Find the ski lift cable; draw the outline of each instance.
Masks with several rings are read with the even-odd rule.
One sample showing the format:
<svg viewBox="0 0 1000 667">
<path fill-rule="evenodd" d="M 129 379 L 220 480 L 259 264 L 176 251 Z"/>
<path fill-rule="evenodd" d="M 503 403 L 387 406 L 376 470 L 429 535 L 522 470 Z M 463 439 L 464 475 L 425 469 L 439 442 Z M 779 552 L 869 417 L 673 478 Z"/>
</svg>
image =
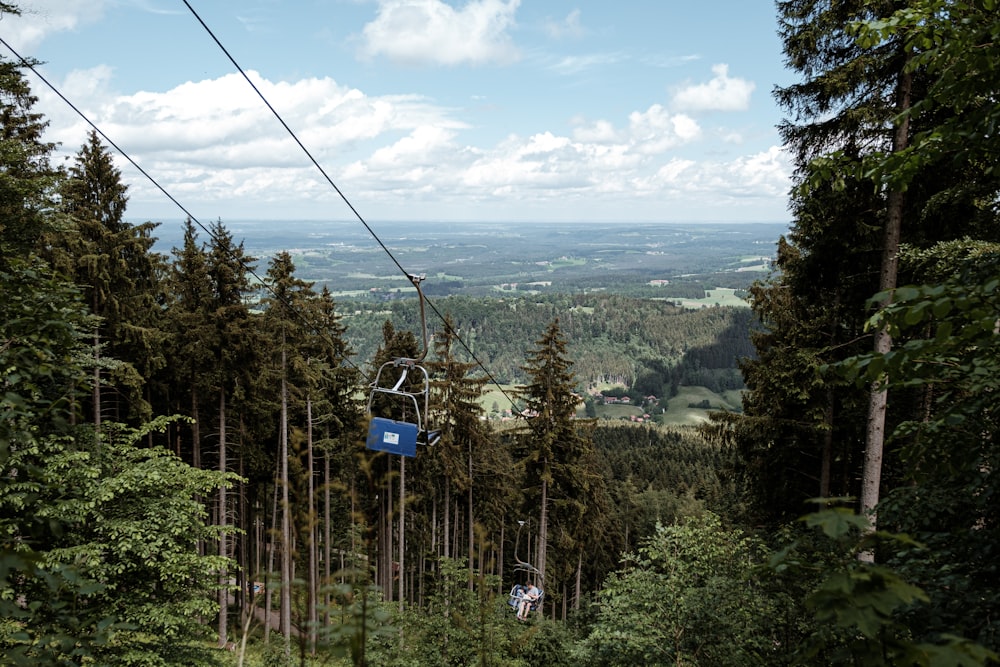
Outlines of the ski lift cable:
<svg viewBox="0 0 1000 667">
<path fill-rule="evenodd" d="M 169 200 L 181 210 L 184 214 L 213 240 L 218 240 L 211 229 L 207 227 L 126 152 L 40 72 L 33 62 L 26 59 L 1 36 L 0 43 L 25 67 L 31 70 L 35 76 L 68 106 L 107 143 L 112 147 Z M 247 273 L 251 275 L 304 325 L 317 333 L 335 346 L 335 342 L 327 336 L 323 330 L 307 320 L 304 315 L 269 285 L 246 260 L 231 252 L 230 256 L 238 261 Z M 342 359 L 361 374 L 367 381 L 371 381 L 369 375 L 346 356 Z"/>
<path fill-rule="evenodd" d="M 401 272 L 412 281 L 412 276 L 402 265 L 346 196 L 265 96 L 249 77 L 241 66 L 187 0 L 183 0 L 184 4 L 257 95 L 324 178 Z M 499 382 L 466 343 L 459 333 L 453 330 L 437 307 L 418 290 L 422 310 L 425 301 L 450 333 L 454 335 L 463 348 L 510 403 L 513 408 L 516 404 Z"/>
</svg>

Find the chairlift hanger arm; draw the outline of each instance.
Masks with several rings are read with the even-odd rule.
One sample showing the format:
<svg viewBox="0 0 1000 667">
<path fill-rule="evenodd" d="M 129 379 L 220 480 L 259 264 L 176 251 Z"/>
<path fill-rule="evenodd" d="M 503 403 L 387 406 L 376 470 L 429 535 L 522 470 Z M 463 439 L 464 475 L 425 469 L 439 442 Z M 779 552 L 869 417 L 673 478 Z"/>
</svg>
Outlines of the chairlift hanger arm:
<svg viewBox="0 0 1000 667">
<path fill-rule="evenodd" d="M 429 349 L 425 310 L 425 298 L 421 289 L 420 284 L 426 277 L 425 275 L 407 274 L 409 280 L 417 290 L 419 303 L 423 346 L 422 352 L 415 358 L 400 357 L 393 360 L 392 364 L 397 367 L 402 366 L 409 368 L 419 365 L 427 356 Z"/>
<path fill-rule="evenodd" d="M 423 350 L 419 357 L 413 360 L 414 363 L 418 364 L 424 360 L 428 353 L 428 341 L 426 320 L 425 311 L 425 301 L 420 284 L 427 277 L 424 275 L 408 274 L 408 278 L 417 290 L 419 302 L 423 341 Z"/>
</svg>

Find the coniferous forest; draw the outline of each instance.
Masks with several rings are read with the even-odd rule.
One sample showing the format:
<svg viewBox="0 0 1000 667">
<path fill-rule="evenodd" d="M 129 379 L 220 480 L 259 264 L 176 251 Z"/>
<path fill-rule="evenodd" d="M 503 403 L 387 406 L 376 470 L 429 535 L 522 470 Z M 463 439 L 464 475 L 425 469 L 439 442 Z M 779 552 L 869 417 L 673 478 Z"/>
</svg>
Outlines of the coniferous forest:
<svg viewBox="0 0 1000 667">
<path fill-rule="evenodd" d="M 206 227 L 188 219 L 182 243 L 167 253 L 154 252 L 157 224 L 127 222 L 128 191 L 108 147 L 94 131 L 66 167 L 55 165 L 23 62 L 0 62 L 0 665 L 987 665 L 1000 661 L 1000 519 L 997 515 L 1000 399 L 1000 120 L 1000 14 L 993 0 L 778 0 L 775 21 L 795 83 L 773 91 L 787 115 L 780 129 L 795 166 L 790 232 L 779 240 L 774 269 L 749 290 L 751 309 L 711 308 L 692 314 L 636 297 L 548 295 L 493 313 L 462 297 L 439 301 L 445 316 L 422 335 L 414 299 L 371 322 L 354 342 L 333 293 L 299 277 L 290 253 L 254 258 L 220 220 Z M 601 382 L 666 397 L 682 383 L 745 388 L 742 411 L 718 411 L 700 427 L 673 428 L 585 417 L 584 392 Z M 366 448 L 370 420 L 399 420 L 418 423 L 416 457 Z M 481 397 L 497 379 L 507 384 L 514 419 L 488 421 Z M 531 583 L 542 590 L 517 618 L 513 587 Z M 390 391 L 368 393 L 383 368 Z"/>
</svg>

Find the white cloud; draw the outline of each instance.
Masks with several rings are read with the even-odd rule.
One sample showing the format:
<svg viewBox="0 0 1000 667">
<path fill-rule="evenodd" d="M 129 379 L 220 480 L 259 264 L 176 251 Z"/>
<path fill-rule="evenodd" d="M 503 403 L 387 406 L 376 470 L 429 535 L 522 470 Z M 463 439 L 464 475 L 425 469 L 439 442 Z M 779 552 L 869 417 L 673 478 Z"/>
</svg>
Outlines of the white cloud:
<svg viewBox="0 0 1000 667">
<path fill-rule="evenodd" d="M 702 131 L 696 120 L 684 114 L 671 114 L 662 105 L 654 104 L 645 111 L 636 111 L 629 114 L 627 128 L 618 129 L 610 122 L 603 119 L 588 124 L 582 119 L 574 119 L 573 139 L 582 143 L 605 144 L 623 144 L 632 152 L 642 155 L 657 155 L 677 147 L 699 140 L 702 136 Z"/>
<path fill-rule="evenodd" d="M 560 21 L 550 20 L 546 21 L 545 26 L 546 33 L 551 39 L 578 38 L 582 37 L 586 32 L 580 20 L 581 12 L 579 9 L 573 9 L 565 18 Z"/>
<path fill-rule="evenodd" d="M 697 139 L 702 132 L 696 121 L 683 114 L 671 115 L 660 105 L 654 105 L 644 112 L 632 112 L 629 116 L 629 131 L 633 145 L 638 152 L 649 154 L 659 154 L 669 149 Z"/>
<path fill-rule="evenodd" d="M 140 92 L 130 95 L 109 94 L 107 67 L 71 73 L 59 87 L 111 139 L 179 201 L 193 200 L 239 206 L 239 201 L 295 201 L 336 197 L 306 156 L 239 74 L 182 84 L 164 92 Z M 327 78 L 309 78 L 290 83 L 274 83 L 251 71 L 247 74 L 328 174 L 340 178 L 337 169 L 351 169 L 351 158 L 364 163 L 369 178 L 355 185 L 376 190 L 382 183 L 404 179 L 414 184 L 441 167 L 450 170 L 449 157 L 462 149 L 451 143 L 456 132 L 467 127 L 448 110 L 431 104 L 419 96 L 403 95 L 372 97 Z M 63 143 L 63 154 L 76 154 L 91 127 L 62 111 L 59 130 L 46 138 Z M 134 172 L 123 158 L 118 161 L 127 173 L 133 204 L 163 198 L 154 187 Z M 46 107 L 65 109 L 64 103 L 44 93 Z"/>
<path fill-rule="evenodd" d="M 585 143 L 592 143 L 603 144 L 619 142 L 622 140 L 619 131 L 615 128 L 613 124 L 606 120 L 599 120 L 589 125 L 584 125 L 582 120 L 575 122 L 576 126 L 573 131 L 573 136 L 575 140 Z"/>
<path fill-rule="evenodd" d="M 789 155 L 782 147 L 772 146 L 767 150 L 753 155 L 742 157 L 733 162 L 730 169 L 730 173 L 736 182 L 742 185 L 745 194 L 756 196 L 786 197 L 790 188 L 792 167 Z"/>
<path fill-rule="evenodd" d="M 446 218 L 535 217 L 545 219 L 603 215 L 669 219 L 679 214 L 681 202 L 693 210 L 718 211 L 722 205 L 785 201 L 790 170 L 787 158 L 778 148 L 710 163 L 678 153 L 721 138 L 709 136 L 692 117 L 655 104 L 617 119 L 574 119 L 572 132 L 540 131 L 527 135 L 513 134 L 494 144 L 476 144 L 472 128 L 453 111 L 417 95 L 371 96 L 328 78 L 308 78 L 277 84 L 251 71 L 247 74 L 364 217 Z M 165 91 L 120 95 L 109 90 L 111 71 L 104 67 L 71 73 L 60 86 L 88 116 L 197 218 L 349 217 L 338 197 L 238 73 L 180 85 Z M 169 218 L 178 213 L 156 188 L 121 161 L 130 192 L 130 209 L 147 219 L 162 209 Z M 73 154 L 84 141 L 88 126 L 60 119 L 58 140 Z M 49 108 L 65 107 L 59 100 L 47 100 Z"/>
<path fill-rule="evenodd" d="M 515 14 L 521 0 L 470 0 L 458 10 L 440 0 L 380 0 L 377 17 L 364 27 L 362 54 L 368 57 L 383 55 L 397 61 L 426 64 L 455 65 L 467 63 L 476 65 L 491 62 L 508 63 L 517 59 L 518 55 L 508 32 L 515 24 Z"/>
<path fill-rule="evenodd" d="M 779 146 L 773 146 L 759 153 L 722 162 L 716 161 L 697 162 L 690 160 L 672 159 L 659 167 L 648 183 L 648 188 L 657 188 L 711 201 L 716 205 L 751 199 L 783 201 L 787 195 L 790 185 L 791 164 L 787 153 Z"/>
<path fill-rule="evenodd" d="M 701 56 L 694 54 L 682 55 L 644 54 L 638 60 L 644 64 L 653 67 L 665 69 L 669 69 L 678 67 L 700 60 Z"/>
<path fill-rule="evenodd" d="M 728 77 L 728 64 L 716 64 L 712 69 L 715 76 L 708 82 L 689 86 L 676 92 L 672 100 L 672 106 L 677 109 L 689 111 L 742 111 L 748 108 L 755 84 L 744 79 Z"/>
<path fill-rule="evenodd" d="M 110 3 L 106 0 L 34 0 L 30 2 L 20 2 L 21 16 L 17 17 L 5 13 L 0 19 L 5 39 L 18 49 L 29 52 L 47 37 L 57 33 L 73 30 L 83 23 L 97 21 Z M 23 51 L 21 55 L 31 55 Z"/>
<path fill-rule="evenodd" d="M 659 105 L 654 105 L 645 111 L 629 114 L 627 128 L 617 128 L 606 119 L 587 124 L 577 119 L 572 137 L 562 137 L 549 132 L 536 134 L 525 139 L 512 135 L 494 149 L 486 151 L 464 171 L 462 178 L 466 186 L 487 188 L 498 194 L 516 186 L 525 190 L 543 190 L 589 188 L 599 193 L 628 192 L 635 182 L 647 179 L 650 170 L 655 171 L 658 157 L 671 149 L 697 140 L 702 132 L 694 120 L 682 114 L 672 115 Z"/>
<path fill-rule="evenodd" d="M 591 68 L 606 65 L 619 63 L 627 59 L 626 55 L 622 53 L 599 53 L 580 56 L 566 56 L 549 66 L 549 69 L 561 75 L 573 75 Z"/>
<path fill-rule="evenodd" d="M 291 147 L 277 153 L 273 152 L 273 143 L 291 141 L 286 132 L 239 74 L 231 74 L 216 79 L 185 83 L 164 93 L 143 92 L 114 99 L 102 111 L 104 124 L 118 132 L 125 143 L 143 151 L 168 152 L 191 159 L 235 166 L 248 162 L 299 162 L 304 156 L 299 149 Z M 262 78 L 251 70 L 247 75 L 302 141 L 321 154 L 334 154 L 363 141 L 374 139 L 389 133 L 433 127 L 443 130 L 464 127 L 462 123 L 450 118 L 447 111 L 429 104 L 417 96 L 392 96 L 370 97 L 355 89 L 342 86 L 328 78 L 310 78 L 291 83 L 275 83 Z"/>
</svg>

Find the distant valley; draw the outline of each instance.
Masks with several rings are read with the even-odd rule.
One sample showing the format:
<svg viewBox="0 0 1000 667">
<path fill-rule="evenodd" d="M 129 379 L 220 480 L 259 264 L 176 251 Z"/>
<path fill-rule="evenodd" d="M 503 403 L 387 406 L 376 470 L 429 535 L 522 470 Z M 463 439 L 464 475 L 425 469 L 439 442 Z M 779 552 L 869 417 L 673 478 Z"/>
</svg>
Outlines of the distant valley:
<svg viewBox="0 0 1000 667">
<path fill-rule="evenodd" d="M 269 259 L 282 250 L 290 252 L 299 277 L 333 292 L 358 367 L 366 367 L 381 343 L 383 323 L 421 335 L 416 292 L 395 262 L 411 274 L 427 276 L 421 286 L 431 305 L 426 317 L 430 337 L 444 326 L 439 315 L 451 317 L 469 351 L 506 391 L 492 385 L 483 407 L 498 418 L 514 386 L 522 382 L 525 356 L 550 321 L 559 318 L 581 393 L 588 396 L 588 413 L 607 419 L 651 418 L 662 423 L 688 423 L 704 420 L 709 409 L 740 410 L 738 359 L 754 354 L 748 336 L 754 321 L 744 298 L 747 288 L 769 271 L 779 236 L 788 230 L 783 224 L 489 224 L 385 223 L 371 226 L 380 239 L 376 241 L 360 223 L 282 222 L 225 222 L 227 230 L 257 259 L 256 275 L 265 276 Z M 616 386 L 632 394 L 631 405 L 605 405 L 599 392 Z M 171 228 L 160 226 L 157 250 L 167 252 L 181 242 L 170 237 Z M 641 407 L 649 396 L 657 397 L 656 408 Z"/>
<path fill-rule="evenodd" d="M 327 286 L 336 297 L 350 299 L 412 291 L 404 275 L 388 253 L 410 274 L 426 275 L 424 289 L 429 296 L 455 294 L 487 297 L 505 292 L 570 293 L 601 291 L 642 297 L 690 299 L 706 298 L 705 289 L 742 290 L 767 269 L 779 236 L 787 231 L 786 223 L 723 224 L 719 223 L 664 224 L 642 223 L 575 224 L 475 223 L 370 223 L 378 241 L 359 222 L 223 221 L 236 240 L 243 241 L 248 252 L 259 259 L 258 273 L 263 274 L 267 258 L 282 249 L 291 252 L 299 277 Z M 158 248 L 163 253 L 180 244 L 181 224 L 168 223 L 157 228 Z"/>
</svg>

